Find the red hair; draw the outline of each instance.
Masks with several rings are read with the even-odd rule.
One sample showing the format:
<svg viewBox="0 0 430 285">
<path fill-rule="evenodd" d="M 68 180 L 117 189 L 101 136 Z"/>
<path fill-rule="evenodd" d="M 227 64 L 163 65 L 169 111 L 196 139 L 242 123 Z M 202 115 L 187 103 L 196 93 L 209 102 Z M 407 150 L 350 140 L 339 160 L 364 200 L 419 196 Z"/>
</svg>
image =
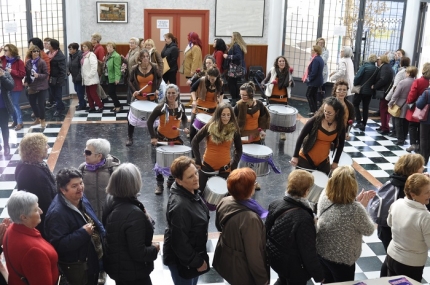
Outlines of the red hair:
<svg viewBox="0 0 430 285">
<path fill-rule="evenodd" d="M 237 200 L 243 200 L 247 199 L 251 195 L 254 190 L 256 178 L 256 173 L 250 168 L 247 167 L 243 168 L 236 169 L 232 171 L 227 180 L 227 187 L 230 194 Z"/>
<path fill-rule="evenodd" d="M 190 42 L 194 45 L 198 45 L 202 50 L 202 43 L 201 39 L 200 39 L 198 34 L 194 32 L 190 32 L 188 35 L 189 42 Z"/>
</svg>

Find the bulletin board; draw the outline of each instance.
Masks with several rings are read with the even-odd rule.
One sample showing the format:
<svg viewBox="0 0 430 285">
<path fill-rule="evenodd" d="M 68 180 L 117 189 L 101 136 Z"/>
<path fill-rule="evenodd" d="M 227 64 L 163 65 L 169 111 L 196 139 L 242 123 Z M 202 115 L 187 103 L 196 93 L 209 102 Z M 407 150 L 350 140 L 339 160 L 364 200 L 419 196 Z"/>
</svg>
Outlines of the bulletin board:
<svg viewBox="0 0 430 285">
<path fill-rule="evenodd" d="M 263 37 L 265 4 L 265 0 L 216 0 L 215 17 L 215 37 L 222 37 L 231 36 L 233 32 L 239 32 L 244 37 Z"/>
</svg>

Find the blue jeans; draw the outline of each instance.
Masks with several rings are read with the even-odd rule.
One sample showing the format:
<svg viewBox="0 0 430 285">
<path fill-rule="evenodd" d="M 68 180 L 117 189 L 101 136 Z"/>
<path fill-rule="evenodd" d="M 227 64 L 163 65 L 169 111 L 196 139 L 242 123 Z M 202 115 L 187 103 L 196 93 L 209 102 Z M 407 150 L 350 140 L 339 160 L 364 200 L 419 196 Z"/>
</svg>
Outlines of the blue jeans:
<svg viewBox="0 0 430 285">
<path fill-rule="evenodd" d="M 179 276 L 178 269 L 176 265 L 168 265 L 168 267 L 171 273 L 171 276 L 175 285 L 196 285 L 198 281 L 198 277 L 197 277 L 190 279 L 185 279 Z"/>
<path fill-rule="evenodd" d="M 62 86 L 55 85 L 57 86 L 50 86 L 50 91 L 51 89 L 52 96 L 55 100 L 56 104 L 56 110 L 58 111 L 62 111 L 66 109 L 62 100 Z"/>
<path fill-rule="evenodd" d="M 75 83 L 74 84 L 74 88 L 77 94 L 79 102 L 79 106 L 84 109 L 86 108 L 86 102 L 84 96 L 85 98 L 85 86 L 81 84 L 83 83 L 81 82 L 77 82 Z"/>
<path fill-rule="evenodd" d="M 21 110 L 20 108 L 19 101 L 22 91 L 11 91 L 10 93 L 10 97 L 13 105 L 14 111 L 12 115 L 14 123 L 21 124 L 23 123 Z"/>
</svg>

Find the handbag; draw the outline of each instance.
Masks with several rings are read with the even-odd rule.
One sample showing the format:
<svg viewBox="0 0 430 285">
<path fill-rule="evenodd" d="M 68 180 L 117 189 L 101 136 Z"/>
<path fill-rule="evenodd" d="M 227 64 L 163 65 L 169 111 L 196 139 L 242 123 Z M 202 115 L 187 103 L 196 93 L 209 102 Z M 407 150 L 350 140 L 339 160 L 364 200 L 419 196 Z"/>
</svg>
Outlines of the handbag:
<svg viewBox="0 0 430 285">
<path fill-rule="evenodd" d="M 423 109 L 418 109 L 420 108 L 416 107 L 412 115 L 412 118 L 422 121 L 426 121 L 428 117 L 429 108 L 429 104 L 427 103 L 424 107 Z M 428 103 L 428 91 L 426 91 L 427 101 Z"/>
<path fill-rule="evenodd" d="M 394 104 L 394 105 L 388 108 L 388 113 L 394 117 L 400 117 L 401 113 L 401 112 L 403 105 L 401 106 L 396 105 L 398 104 Z"/>
<path fill-rule="evenodd" d="M 230 62 L 229 64 L 229 68 L 227 74 L 228 77 L 235 78 L 241 78 L 244 74 L 244 69 L 241 61 L 239 65 L 232 63 L 234 62 Z"/>
<path fill-rule="evenodd" d="M 58 81 L 57 77 L 50 76 L 49 79 L 49 85 L 54 86 L 58 85 L 57 84 L 57 79 Z"/>
<path fill-rule="evenodd" d="M 201 275 L 204 274 L 210 270 L 209 257 L 207 253 L 208 252 L 200 252 L 199 255 L 203 258 L 207 265 L 207 269 L 201 272 L 197 271 L 197 268 L 192 268 L 188 266 L 183 265 L 179 262 L 177 263 L 177 267 L 179 276 L 185 279 L 191 279 Z"/>
<path fill-rule="evenodd" d="M 360 93 L 362 86 L 363 86 L 367 83 L 368 83 L 369 80 L 372 79 L 375 74 L 376 73 L 378 69 L 375 69 L 375 70 L 371 77 L 367 80 L 366 81 L 365 83 L 361 85 L 357 85 L 353 86 L 352 90 L 351 88 L 351 93 L 357 94 L 361 94 Z"/>
<path fill-rule="evenodd" d="M 87 284 L 88 278 L 87 272 L 88 268 L 88 266 L 87 261 L 67 262 L 58 261 L 58 264 L 61 270 L 62 275 L 67 279 L 68 283 L 72 284 L 76 284 L 83 285 Z"/>
<path fill-rule="evenodd" d="M 170 71 L 170 66 L 167 60 L 167 57 L 164 57 L 163 60 L 163 76 L 169 69 Z"/>
</svg>

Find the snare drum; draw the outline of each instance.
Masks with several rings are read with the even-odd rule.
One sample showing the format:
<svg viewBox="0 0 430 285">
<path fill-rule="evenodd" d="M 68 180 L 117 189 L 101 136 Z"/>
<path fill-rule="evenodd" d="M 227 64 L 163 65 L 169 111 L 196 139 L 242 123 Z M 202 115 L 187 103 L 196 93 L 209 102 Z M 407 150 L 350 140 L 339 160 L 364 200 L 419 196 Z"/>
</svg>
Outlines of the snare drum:
<svg viewBox="0 0 430 285">
<path fill-rule="evenodd" d="M 191 148 L 187 146 L 181 145 L 168 145 L 164 146 L 160 146 L 156 148 L 156 161 L 159 167 L 170 167 L 174 159 L 175 159 L 181 156 L 186 156 L 191 157 Z"/>
<path fill-rule="evenodd" d="M 339 160 L 338 166 L 342 166 L 351 165 L 353 164 L 353 160 L 352 160 L 351 156 L 344 152 L 342 152 L 342 153 Z M 333 153 L 334 152 L 330 151 L 330 164 L 334 163 L 333 162 Z"/>
<path fill-rule="evenodd" d="M 208 122 L 211 118 L 213 116 L 206 114 L 200 113 L 196 115 L 193 124 L 193 126 L 197 131 L 204 127 Z"/>
<path fill-rule="evenodd" d="M 314 178 L 314 184 L 308 195 L 307 199 L 311 202 L 313 203 L 317 203 L 319 199 L 321 193 L 326 186 L 329 179 L 327 175 L 323 172 L 319 171 L 313 171 L 312 174 Z"/>
<path fill-rule="evenodd" d="M 263 145 L 253 144 L 242 144 L 243 152 L 241 159 L 239 163 L 238 168 L 248 167 L 254 170 L 258 177 L 268 175 L 270 171 L 268 163 L 269 159 L 271 158 L 273 154 L 272 150 L 268 147 Z M 253 158 L 262 159 L 265 161 L 263 162 L 247 162 L 248 160 L 252 160 Z"/>
<path fill-rule="evenodd" d="M 210 210 L 214 211 L 219 202 L 227 195 L 228 191 L 227 186 L 227 182 L 224 178 L 216 176 L 212 176 L 214 177 L 209 178 L 206 185 L 205 189 L 203 193 L 203 197 L 207 204 L 208 204 Z"/>
<path fill-rule="evenodd" d="M 270 122 L 270 130 L 276 132 L 293 133 L 296 129 L 296 122 L 298 111 L 296 108 L 285 105 L 276 104 L 267 106 L 269 112 L 271 117 Z"/>
<path fill-rule="evenodd" d="M 136 127 L 146 127 L 147 125 L 146 121 L 147 121 L 149 117 L 157 105 L 156 103 L 149 101 L 144 101 L 139 100 L 132 102 L 130 105 L 130 111 L 128 115 L 128 120 L 130 124 Z"/>
</svg>

